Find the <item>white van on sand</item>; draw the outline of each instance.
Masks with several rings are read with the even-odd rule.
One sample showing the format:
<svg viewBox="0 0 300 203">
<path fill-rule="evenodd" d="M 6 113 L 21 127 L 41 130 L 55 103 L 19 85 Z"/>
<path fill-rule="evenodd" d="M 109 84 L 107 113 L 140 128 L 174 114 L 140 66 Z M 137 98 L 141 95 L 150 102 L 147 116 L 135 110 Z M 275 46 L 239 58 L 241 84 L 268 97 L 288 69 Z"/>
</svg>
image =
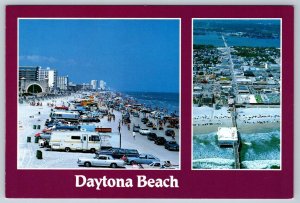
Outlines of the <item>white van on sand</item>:
<svg viewBox="0 0 300 203">
<path fill-rule="evenodd" d="M 96 132 L 68 131 L 63 132 L 59 131 L 54 131 L 51 136 L 49 143 L 51 150 L 63 150 L 67 152 L 72 151 L 90 151 L 94 153 L 95 152 L 100 149 L 104 147 L 106 148 L 111 146 L 107 137 L 101 136 Z"/>
</svg>

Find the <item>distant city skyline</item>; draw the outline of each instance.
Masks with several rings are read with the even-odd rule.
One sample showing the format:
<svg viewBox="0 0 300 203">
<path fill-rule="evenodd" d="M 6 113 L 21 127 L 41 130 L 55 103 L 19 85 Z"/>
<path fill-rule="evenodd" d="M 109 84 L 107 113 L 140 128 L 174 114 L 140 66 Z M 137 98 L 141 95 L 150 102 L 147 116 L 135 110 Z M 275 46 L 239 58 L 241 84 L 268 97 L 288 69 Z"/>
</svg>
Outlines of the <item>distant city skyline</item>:
<svg viewBox="0 0 300 203">
<path fill-rule="evenodd" d="M 88 83 L 92 80 L 104 80 L 111 89 L 119 91 L 138 91 L 161 92 L 179 92 L 179 85 L 180 27 L 180 23 L 179 19 L 147 19 L 143 20 L 125 19 L 59 19 L 21 19 L 19 22 L 19 66 L 40 66 L 44 68 L 56 69 L 59 75 L 68 75 L 71 82 L 78 83 Z"/>
</svg>

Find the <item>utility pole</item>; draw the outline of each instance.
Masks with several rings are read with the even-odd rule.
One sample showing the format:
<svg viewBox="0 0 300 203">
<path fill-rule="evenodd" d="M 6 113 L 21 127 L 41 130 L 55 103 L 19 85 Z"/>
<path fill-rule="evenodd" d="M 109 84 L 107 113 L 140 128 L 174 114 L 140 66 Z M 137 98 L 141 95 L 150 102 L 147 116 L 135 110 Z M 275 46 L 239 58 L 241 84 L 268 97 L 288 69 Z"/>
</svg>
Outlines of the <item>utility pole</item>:
<svg viewBox="0 0 300 203">
<path fill-rule="evenodd" d="M 119 123 L 118 130 L 119 132 L 119 136 L 120 134 L 119 139 L 119 148 L 121 148 L 121 135 L 120 128 L 121 130 L 120 121 Z"/>
</svg>

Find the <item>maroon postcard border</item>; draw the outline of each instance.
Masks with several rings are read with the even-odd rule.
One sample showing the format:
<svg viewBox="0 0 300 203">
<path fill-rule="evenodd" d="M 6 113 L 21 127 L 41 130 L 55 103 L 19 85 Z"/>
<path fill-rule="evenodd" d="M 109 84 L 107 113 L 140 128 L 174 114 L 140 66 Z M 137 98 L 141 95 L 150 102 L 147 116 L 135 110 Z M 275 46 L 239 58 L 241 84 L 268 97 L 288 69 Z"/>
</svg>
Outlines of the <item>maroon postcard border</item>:
<svg viewBox="0 0 300 203">
<path fill-rule="evenodd" d="M 294 66 L 294 11 L 293 6 L 6 6 L 6 13 L 6 184 L 6 197 L 13 198 L 293 198 L 293 110 L 294 88 L 293 70 Z M 77 17 L 94 18 L 181 18 L 181 146 L 181 171 L 134 171 L 84 170 L 17 170 L 17 65 L 17 21 L 19 17 L 34 18 L 40 17 L 47 18 L 73 18 Z M 209 170 L 191 171 L 191 96 L 192 64 L 191 60 L 192 54 L 192 18 L 282 18 L 282 87 L 283 91 L 282 102 L 282 170 L 270 171 L 259 171 Z M 105 175 L 112 178 L 134 178 L 138 175 L 145 175 L 149 178 L 166 178 L 172 175 L 179 180 L 179 188 L 104 188 L 98 191 L 93 188 L 76 188 L 74 175 L 82 175 L 93 178 L 98 178 Z"/>
</svg>

